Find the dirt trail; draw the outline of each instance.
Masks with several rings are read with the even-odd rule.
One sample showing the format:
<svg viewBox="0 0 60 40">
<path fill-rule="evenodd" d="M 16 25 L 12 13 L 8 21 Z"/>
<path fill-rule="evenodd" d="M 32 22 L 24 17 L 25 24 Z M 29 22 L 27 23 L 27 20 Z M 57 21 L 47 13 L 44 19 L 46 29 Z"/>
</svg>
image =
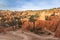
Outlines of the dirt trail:
<svg viewBox="0 0 60 40">
<path fill-rule="evenodd" d="M 2 34 L 1 32 L 0 36 L 0 40 L 60 40 L 60 39 L 55 38 L 52 36 L 48 36 L 44 35 L 46 36 L 42 36 L 29 32 L 24 32 L 24 33 L 20 30 L 16 31 L 13 31 L 5 33 L 7 34 Z"/>
</svg>

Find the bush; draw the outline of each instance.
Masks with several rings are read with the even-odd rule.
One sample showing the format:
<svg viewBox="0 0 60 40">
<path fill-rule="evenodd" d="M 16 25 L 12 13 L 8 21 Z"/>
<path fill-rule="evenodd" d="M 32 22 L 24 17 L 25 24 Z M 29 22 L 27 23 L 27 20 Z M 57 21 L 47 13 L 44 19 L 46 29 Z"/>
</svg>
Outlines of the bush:
<svg viewBox="0 0 60 40">
<path fill-rule="evenodd" d="M 52 14 L 51 15 L 51 16 L 55 16 L 55 13 L 54 13 Z"/>
<path fill-rule="evenodd" d="M 48 16 L 45 16 L 45 20 L 49 20 Z"/>
<path fill-rule="evenodd" d="M 31 22 L 32 22 L 36 21 L 36 17 L 37 18 L 40 16 L 36 13 L 35 15 L 31 15 L 31 17 L 29 18 Z"/>
<path fill-rule="evenodd" d="M 18 27 L 21 28 L 22 24 L 22 22 L 20 21 L 18 21 Z"/>
</svg>

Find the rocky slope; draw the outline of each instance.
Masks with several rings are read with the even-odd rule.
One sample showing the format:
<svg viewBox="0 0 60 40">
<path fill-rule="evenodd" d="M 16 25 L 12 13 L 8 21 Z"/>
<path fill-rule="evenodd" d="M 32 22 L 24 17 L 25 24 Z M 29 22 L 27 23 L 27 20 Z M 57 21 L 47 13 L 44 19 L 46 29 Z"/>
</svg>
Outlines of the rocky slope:
<svg viewBox="0 0 60 40">
<path fill-rule="evenodd" d="M 52 8 L 54 9 L 50 9 L 38 10 L 32 10 L 20 11 L 14 11 L 4 10 L 0 10 L 0 14 L 2 14 L 0 16 L 3 15 L 6 17 L 4 18 L 12 18 L 17 16 L 18 18 L 22 16 L 23 20 L 28 20 L 28 19 L 31 15 L 38 14 L 39 16 L 40 21 L 41 20 L 45 20 L 45 16 L 49 16 L 53 14 L 58 15 L 60 15 L 60 8 Z M 13 15 L 14 15 L 14 16 L 13 17 Z M 0 19 L 1 19 L 1 18 L 0 17 Z"/>
<path fill-rule="evenodd" d="M 50 31 L 53 31 L 55 34 L 56 37 L 60 37 L 60 8 L 46 9 L 46 10 L 9 11 L 9 10 L 0 10 L 0 28 L 1 29 L 0 32 L 5 32 L 6 34 L 4 34 L 2 33 L 0 34 L 0 40 L 60 40 L 60 39 L 55 38 L 54 35 L 46 35 L 46 34 L 43 34 L 43 35 L 38 35 L 30 32 L 25 32 L 23 33 L 21 30 L 17 30 L 17 31 L 11 31 L 11 30 L 15 30 L 18 29 L 19 27 L 22 27 L 22 29 L 26 29 L 26 26 L 28 30 L 29 28 L 33 28 L 33 26 L 34 26 L 34 28 L 37 28 L 39 26 L 39 27 L 42 27 L 45 32 L 44 28 L 47 27 L 47 29 L 49 29 Z M 33 22 L 31 22 L 29 21 L 30 19 L 29 19 L 30 17 L 32 18 L 37 16 L 40 16 L 36 18 L 38 21 L 37 20 L 35 26 L 34 25 Z M 8 32 L 6 33 L 6 31 L 11 31 L 11 32 Z M 36 30 L 33 30 L 33 31 L 36 31 Z M 26 21 L 28 21 L 28 23 Z M 26 23 L 24 23 L 25 21 Z M 31 24 L 29 25 L 29 23 Z M 22 25 L 24 26 L 22 27 Z M 33 17 L 30 16 L 33 16 Z M 32 20 L 35 21 L 35 20 Z M 7 28 L 5 29 L 5 28 Z M 48 31 L 48 30 L 47 30 Z M 52 33 L 52 32 L 51 32 Z"/>
</svg>

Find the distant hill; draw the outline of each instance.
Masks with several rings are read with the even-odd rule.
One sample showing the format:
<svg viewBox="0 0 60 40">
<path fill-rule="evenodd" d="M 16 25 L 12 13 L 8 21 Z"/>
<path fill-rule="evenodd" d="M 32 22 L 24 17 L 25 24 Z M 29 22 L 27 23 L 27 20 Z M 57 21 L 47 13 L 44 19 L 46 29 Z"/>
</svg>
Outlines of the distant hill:
<svg viewBox="0 0 60 40">
<path fill-rule="evenodd" d="M 56 15 L 60 15 L 60 8 L 51 8 L 53 9 L 49 9 L 39 10 L 32 10 L 20 11 L 14 11 L 4 10 L 0 10 L 0 14 L 3 15 L 9 15 L 7 16 L 11 15 L 19 17 L 21 17 L 22 16 L 24 20 L 26 20 L 32 15 L 38 14 L 39 16 L 39 20 L 45 20 L 45 16 L 50 16 L 54 14 Z M 11 16 L 11 17 L 12 17 L 13 16 Z"/>
</svg>

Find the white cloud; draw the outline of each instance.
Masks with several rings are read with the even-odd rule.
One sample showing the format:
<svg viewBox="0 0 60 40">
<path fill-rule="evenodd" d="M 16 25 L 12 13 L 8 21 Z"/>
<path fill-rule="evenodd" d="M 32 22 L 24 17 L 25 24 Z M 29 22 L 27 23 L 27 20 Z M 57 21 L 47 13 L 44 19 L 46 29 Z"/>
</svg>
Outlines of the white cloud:
<svg viewBox="0 0 60 40">
<path fill-rule="evenodd" d="M 38 0 L 32 0 L 28 2 L 24 0 L 17 0 L 17 4 L 18 2 L 17 6 L 18 7 L 14 9 L 17 10 L 34 10 L 47 9 L 57 7 L 59 7 L 60 5 L 60 0 L 40 0 L 42 1 Z M 19 3 L 23 5 L 20 6 Z"/>
<path fill-rule="evenodd" d="M 52 5 L 50 6 L 53 7 L 57 7 L 55 8 L 60 7 L 60 0 L 51 0 Z"/>
<path fill-rule="evenodd" d="M 52 3 L 55 4 L 60 4 L 60 0 L 52 0 Z"/>
<path fill-rule="evenodd" d="M 22 9 L 27 9 L 25 10 L 29 9 L 27 10 L 32 9 L 36 9 L 37 7 L 32 3 L 26 2 L 23 6 L 22 4 Z"/>
<path fill-rule="evenodd" d="M 21 2 L 23 5 L 22 4 L 21 8 L 17 8 L 17 10 L 33 10 L 44 9 L 42 7 L 46 8 L 43 6 L 48 4 L 46 2 L 42 2 L 38 3 L 37 1 L 37 5 L 33 2 L 23 2 L 25 3 Z M 18 2 L 19 2 L 19 1 L 18 0 Z"/>
<path fill-rule="evenodd" d="M 0 8 L 4 8 L 7 7 L 7 3 L 6 0 L 4 1 L 5 0 L 0 0 Z"/>
<path fill-rule="evenodd" d="M 43 9 L 47 9 L 49 6 L 47 2 L 43 1 L 39 3 L 38 1 L 37 4 L 33 2 L 26 2 L 20 7 L 22 8 L 17 8 L 17 10 L 36 10 Z"/>
<path fill-rule="evenodd" d="M 9 7 L 6 1 L 6 0 L 2 1 L 0 1 L 0 8 L 3 8 L 8 9 L 8 8 L 11 10 L 36 10 L 45 9 L 57 7 L 60 7 L 60 0 L 33 0 L 29 1 L 23 0 L 15 0 L 16 2 L 16 6 L 12 8 L 12 6 L 10 9 Z"/>
</svg>

